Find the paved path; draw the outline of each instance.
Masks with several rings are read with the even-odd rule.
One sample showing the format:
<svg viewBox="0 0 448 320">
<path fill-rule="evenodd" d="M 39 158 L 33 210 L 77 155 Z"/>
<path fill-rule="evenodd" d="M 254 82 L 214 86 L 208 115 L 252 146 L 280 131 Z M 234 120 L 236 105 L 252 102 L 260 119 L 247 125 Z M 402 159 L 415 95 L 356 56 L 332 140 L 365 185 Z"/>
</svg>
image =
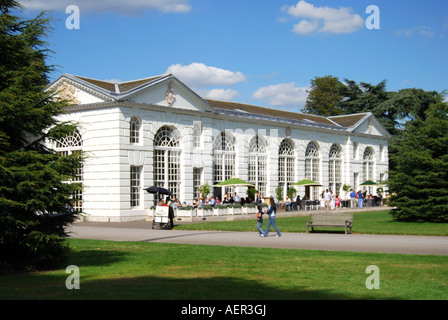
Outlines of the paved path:
<svg viewBox="0 0 448 320">
<path fill-rule="evenodd" d="M 393 253 L 437 255 L 448 255 L 448 237 L 436 236 L 406 236 L 396 235 L 336 234 L 314 233 L 283 233 L 281 238 L 275 238 L 275 232 L 271 232 L 267 238 L 258 237 L 258 231 L 250 232 L 196 231 L 166 230 L 151 230 L 151 222 L 142 221 L 131 223 L 114 223 L 80 222 L 72 225 L 69 229 L 71 238 L 77 238 L 122 241 L 140 241 L 168 243 L 215 245 L 301 249 L 366 252 Z"/>
</svg>

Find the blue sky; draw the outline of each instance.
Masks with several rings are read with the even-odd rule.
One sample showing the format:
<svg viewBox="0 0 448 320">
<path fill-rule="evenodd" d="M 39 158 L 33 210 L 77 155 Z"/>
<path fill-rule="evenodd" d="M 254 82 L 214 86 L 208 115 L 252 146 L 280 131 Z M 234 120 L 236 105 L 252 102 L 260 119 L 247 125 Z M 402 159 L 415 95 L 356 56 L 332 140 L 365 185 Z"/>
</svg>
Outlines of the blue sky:
<svg viewBox="0 0 448 320">
<path fill-rule="evenodd" d="M 129 81 L 172 72 L 201 96 L 223 100 L 228 100 L 299 112 L 304 106 L 311 79 L 327 75 L 375 84 L 386 79 L 388 91 L 409 88 L 442 91 L 448 88 L 448 2 L 443 0 L 252 0 L 65 0 L 20 0 L 26 8 L 22 14 L 30 18 L 43 10 L 52 10 L 52 16 L 58 19 L 49 40 L 51 49 L 55 51 L 50 63 L 60 66 L 52 75 L 52 81 L 64 73 L 112 81 Z M 379 10 L 379 29 L 368 29 L 364 23 L 373 13 L 365 9 L 370 5 L 376 5 Z M 68 5 L 76 5 L 79 10 L 79 29 L 68 29 L 66 25 L 67 18 L 71 24 L 73 11 L 65 12 Z"/>
</svg>

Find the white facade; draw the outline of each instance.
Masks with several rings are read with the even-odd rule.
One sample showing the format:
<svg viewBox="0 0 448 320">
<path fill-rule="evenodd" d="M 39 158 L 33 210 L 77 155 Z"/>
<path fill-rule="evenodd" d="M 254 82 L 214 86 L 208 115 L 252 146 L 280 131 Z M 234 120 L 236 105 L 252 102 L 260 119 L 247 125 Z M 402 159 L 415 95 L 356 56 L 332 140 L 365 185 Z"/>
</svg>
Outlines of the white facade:
<svg viewBox="0 0 448 320">
<path fill-rule="evenodd" d="M 144 219 L 153 203 L 153 196 L 143 189 L 155 185 L 170 189 L 182 201 L 191 202 L 200 184 L 207 183 L 211 185 L 234 176 L 255 183 L 262 196 L 275 196 L 275 189 L 280 186 L 285 187 L 304 178 L 310 178 L 339 193 L 343 184 L 356 187 L 367 179 L 378 181 L 387 179 L 388 163 L 388 144 L 389 134 L 373 115 L 369 113 L 329 118 L 287 112 L 228 102 L 204 100 L 172 75 L 167 75 L 117 84 L 65 74 L 48 87 L 52 90 L 57 90 L 60 97 L 71 100 L 73 104 L 60 119 L 78 122 L 78 132 L 81 142 L 76 145 L 69 142 L 53 146 L 59 151 L 83 150 L 88 157 L 80 178 L 84 187 L 82 194 L 82 208 L 89 221 L 123 221 Z M 235 189 L 241 195 L 245 196 L 246 188 Z M 304 187 L 297 189 L 299 195 L 304 196 Z"/>
</svg>

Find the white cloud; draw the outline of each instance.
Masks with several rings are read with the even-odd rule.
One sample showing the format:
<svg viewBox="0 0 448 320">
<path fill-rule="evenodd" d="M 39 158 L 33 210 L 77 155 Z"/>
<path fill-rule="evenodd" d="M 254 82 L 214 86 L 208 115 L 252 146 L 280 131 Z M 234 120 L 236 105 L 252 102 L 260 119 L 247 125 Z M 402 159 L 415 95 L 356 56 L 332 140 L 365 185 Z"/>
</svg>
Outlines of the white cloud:
<svg viewBox="0 0 448 320">
<path fill-rule="evenodd" d="M 319 23 L 315 21 L 309 22 L 311 21 L 305 20 L 301 20 L 300 22 L 294 25 L 293 32 L 300 34 L 305 35 L 312 33 L 318 29 L 319 27 Z"/>
<path fill-rule="evenodd" d="M 237 83 L 246 81 L 244 74 L 238 71 L 235 72 L 210 66 L 200 63 L 192 63 L 189 65 L 183 66 L 180 64 L 170 65 L 165 73 L 170 73 L 177 77 L 188 85 L 195 87 L 207 87 L 221 85 L 234 85 Z"/>
<path fill-rule="evenodd" d="M 254 99 L 260 99 L 267 100 L 269 104 L 273 106 L 292 107 L 298 107 L 300 108 L 304 106 L 308 95 L 308 87 L 296 87 L 295 82 L 285 83 L 263 87 L 260 88 L 256 91 L 252 95 Z"/>
<path fill-rule="evenodd" d="M 348 33 L 352 33 L 364 27 L 364 21 L 360 15 L 353 13 L 353 8 L 341 7 L 338 9 L 326 7 L 316 7 L 312 4 L 310 4 L 303 0 L 301 0 L 295 5 L 289 6 L 285 6 L 281 9 L 294 18 L 301 18 L 302 20 L 298 23 L 294 25 L 293 32 L 303 35 L 308 35 L 316 32 L 333 34 Z"/>
<path fill-rule="evenodd" d="M 417 27 L 406 29 L 398 30 L 393 33 L 397 36 L 411 36 L 415 34 L 417 34 L 426 37 L 430 37 L 434 36 L 435 32 L 433 32 L 431 28 L 427 26 L 422 25 Z"/>
<path fill-rule="evenodd" d="M 189 0 L 116 0 L 76 0 L 78 1 L 69 0 L 18 0 L 26 8 L 32 10 L 37 10 L 41 11 L 46 10 L 65 11 L 66 7 L 70 5 L 75 5 L 79 7 L 81 14 L 86 13 L 103 13 L 110 12 L 127 15 L 138 15 L 143 12 L 153 10 L 165 13 L 178 12 L 188 12 L 192 9 Z"/>
<path fill-rule="evenodd" d="M 203 97 L 209 99 L 225 101 L 231 101 L 234 99 L 238 96 L 239 96 L 239 92 L 235 90 L 231 89 L 212 89 L 210 90 L 204 89 L 200 90 L 198 90 L 198 94 Z"/>
</svg>

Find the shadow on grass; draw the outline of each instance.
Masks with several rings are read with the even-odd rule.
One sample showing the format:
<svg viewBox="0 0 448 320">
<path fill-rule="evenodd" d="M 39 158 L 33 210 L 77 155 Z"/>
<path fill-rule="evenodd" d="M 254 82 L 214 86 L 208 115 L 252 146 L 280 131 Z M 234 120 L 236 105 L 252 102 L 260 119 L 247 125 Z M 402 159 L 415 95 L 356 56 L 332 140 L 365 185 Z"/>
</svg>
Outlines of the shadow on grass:
<svg viewBox="0 0 448 320">
<path fill-rule="evenodd" d="M 27 283 L 32 284 L 31 287 L 20 288 L 3 286 L 0 293 L 0 299 L 12 299 L 16 300 L 27 299 L 49 300 L 54 299 L 63 300 L 67 299 L 72 300 L 204 300 L 329 300 L 372 299 L 375 296 L 352 296 L 338 292 L 337 288 L 330 288 L 326 290 L 314 290 L 298 286 L 291 285 L 291 289 L 283 289 L 264 284 L 258 281 L 229 277 L 180 278 L 162 277 L 122 277 L 115 279 L 101 279 L 91 280 L 83 278 L 81 268 L 80 289 L 69 290 L 65 288 L 66 275 L 39 275 L 37 279 L 32 279 L 35 275 L 29 275 Z M 391 297 L 386 297 L 390 299 L 398 299 Z M 7 290 L 11 291 L 7 295 Z"/>
<path fill-rule="evenodd" d="M 70 264 L 76 265 L 80 267 L 85 266 L 85 267 L 92 266 L 107 266 L 121 261 L 126 260 L 127 253 L 122 251 L 114 250 L 106 250 L 98 249 L 96 250 L 92 250 L 72 251 L 70 258 Z"/>
</svg>

